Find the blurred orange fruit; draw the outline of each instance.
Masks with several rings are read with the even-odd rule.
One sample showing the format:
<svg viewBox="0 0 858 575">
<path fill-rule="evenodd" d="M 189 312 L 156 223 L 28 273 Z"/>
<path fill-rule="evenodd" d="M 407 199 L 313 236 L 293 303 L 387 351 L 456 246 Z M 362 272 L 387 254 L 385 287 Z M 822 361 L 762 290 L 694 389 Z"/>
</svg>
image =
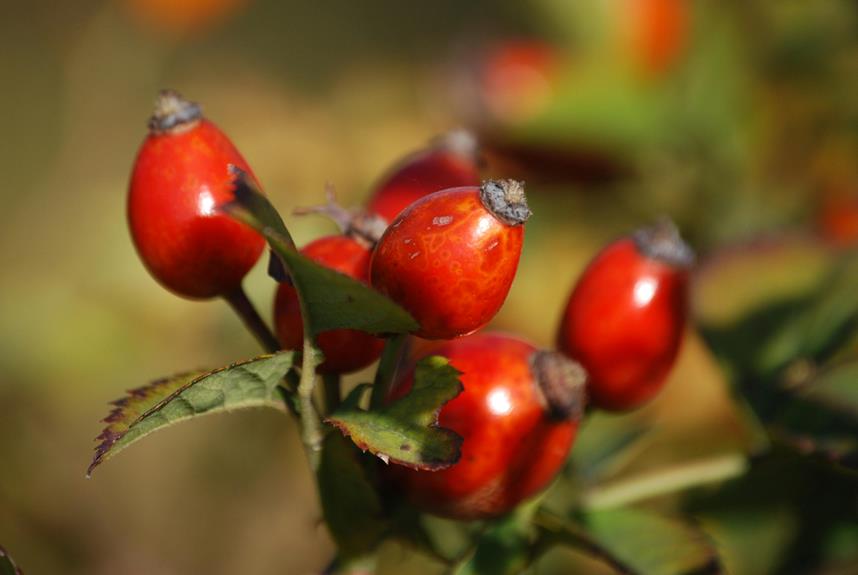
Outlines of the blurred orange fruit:
<svg viewBox="0 0 858 575">
<path fill-rule="evenodd" d="M 818 216 L 818 226 L 823 239 L 838 247 L 848 247 L 858 245 L 858 193 L 830 193 L 823 198 Z"/>
<path fill-rule="evenodd" d="M 551 100 L 554 93 L 554 85 L 562 60 L 556 49 L 547 43 L 537 40 L 510 40 L 489 48 L 481 67 L 480 78 L 482 96 L 492 116 L 506 122 L 520 121 L 538 114 Z"/>
<path fill-rule="evenodd" d="M 250 0 L 123 0 L 136 21 L 155 28 L 179 35 L 204 31 L 224 22 L 246 5 Z"/>
<path fill-rule="evenodd" d="M 626 0 L 622 4 L 621 24 L 623 37 L 633 60 L 644 73 L 654 76 L 662 75 L 675 65 L 686 46 L 690 16 L 687 0 Z"/>
</svg>

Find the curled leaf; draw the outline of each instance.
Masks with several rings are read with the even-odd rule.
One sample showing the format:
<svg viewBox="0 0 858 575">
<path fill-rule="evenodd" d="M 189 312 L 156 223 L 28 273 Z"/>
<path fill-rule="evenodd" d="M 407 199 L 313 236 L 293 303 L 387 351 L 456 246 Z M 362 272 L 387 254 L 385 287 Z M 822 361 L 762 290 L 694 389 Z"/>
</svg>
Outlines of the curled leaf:
<svg viewBox="0 0 858 575">
<path fill-rule="evenodd" d="M 355 443 L 360 449 L 371 452 L 383 460 L 420 470 L 436 470 L 445 468 L 457 462 L 460 456 L 461 437 L 451 430 L 439 427 L 438 415 L 442 406 L 457 396 L 463 388 L 458 378 L 460 372 L 450 365 L 447 359 L 439 356 L 432 356 L 422 360 L 417 364 L 413 386 L 408 395 L 395 402 L 371 411 L 362 410 L 358 405 L 367 385 L 357 387 L 327 420 Z"/>
<path fill-rule="evenodd" d="M 406 311 L 389 299 L 365 284 L 325 267 L 302 255 L 298 252 L 281 218 L 267 198 L 258 191 L 249 179 L 239 174 L 235 181 L 235 201 L 220 207 L 230 216 L 253 228 L 265 237 L 282 266 L 274 265 L 275 274 L 281 276 L 286 272 L 298 294 L 306 330 L 312 337 L 324 331 L 342 328 L 355 329 L 374 334 L 408 333 L 417 329 L 419 325 Z"/>
</svg>

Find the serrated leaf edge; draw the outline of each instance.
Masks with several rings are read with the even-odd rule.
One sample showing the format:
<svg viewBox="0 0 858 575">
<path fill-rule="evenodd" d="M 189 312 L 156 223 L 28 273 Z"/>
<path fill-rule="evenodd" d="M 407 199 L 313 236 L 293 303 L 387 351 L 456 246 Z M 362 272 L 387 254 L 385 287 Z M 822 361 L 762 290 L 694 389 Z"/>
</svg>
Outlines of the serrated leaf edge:
<svg viewBox="0 0 858 575">
<path fill-rule="evenodd" d="M 204 371 L 141 414 L 130 423 L 125 430 L 119 433 L 110 433 L 109 426 L 104 428 L 93 441 L 101 441 L 95 448 L 95 455 L 86 472 L 86 478 L 91 477 L 92 471 L 102 463 L 110 452 L 111 448 L 139 423 L 143 420 L 158 412 L 179 395 L 197 383 L 221 372 L 246 365 L 273 357 L 278 354 L 266 354 L 249 359 L 239 361 L 212 370 Z M 126 396 L 107 403 L 114 406 L 110 413 L 100 422 L 112 424 L 119 418 L 131 400 L 149 390 L 170 380 L 189 376 L 196 371 L 188 371 L 157 379 L 145 385 L 130 389 L 126 392 Z M 286 408 L 284 399 L 284 409 Z"/>
</svg>

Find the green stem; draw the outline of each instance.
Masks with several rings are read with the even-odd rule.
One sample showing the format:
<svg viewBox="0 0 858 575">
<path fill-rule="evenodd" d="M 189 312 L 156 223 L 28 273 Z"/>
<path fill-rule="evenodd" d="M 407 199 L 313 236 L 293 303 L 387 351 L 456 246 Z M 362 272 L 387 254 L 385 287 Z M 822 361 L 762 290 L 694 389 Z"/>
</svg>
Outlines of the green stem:
<svg viewBox="0 0 858 575">
<path fill-rule="evenodd" d="M 387 339 L 375 378 L 370 403 L 370 409 L 374 409 L 383 405 L 398 368 L 400 360 L 401 353 L 407 341 L 408 334 L 398 334 Z"/>
<path fill-rule="evenodd" d="M 745 457 L 739 454 L 728 454 L 707 460 L 679 465 L 607 484 L 585 492 L 582 497 L 584 508 L 593 509 L 615 507 L 693 487 L 733 478 L 747 471 L 748 463 Z"/>
<path fill-rule="evenodd" d="M 311 467 L 314 473 L 318 470 L 320 459 L 323 437 L 320 418 L 313 401 L 313 396 L 316 380 L 316 368 L 320 362 L 320 356 L 310 337 L 304 337 L 304 344 L 301 374 L 298 389 L 302 441 Z"/>
<path fill-rule="evenodd" d="M 339 406 L 341 399 L 341 378 L 339 374 L 325 373 L 322 377 L 324 386 L 325 402 L 325 408 L 327 413 L 331 413 Z"/>
<path fill-rule="evenodd" d="M 225 300 L 241 319 L 244 324 L 266 351 L 270 353 L 274 353 L 281 349 L 279 342 L 257 311 L 248 297 L 242 286 L 240 284 L 237 289 L 222 296 Z"/>
</svg>

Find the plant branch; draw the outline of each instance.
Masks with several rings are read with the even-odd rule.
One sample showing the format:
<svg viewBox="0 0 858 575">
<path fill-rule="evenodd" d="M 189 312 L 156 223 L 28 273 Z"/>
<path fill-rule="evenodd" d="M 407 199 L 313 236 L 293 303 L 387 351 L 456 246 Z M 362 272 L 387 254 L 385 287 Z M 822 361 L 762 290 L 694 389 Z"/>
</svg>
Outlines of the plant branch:
<svg viewBox="0 0 858 575">
<path fill-rule="evenodd" d="M 585 508 L 592 509 L 615 507 L 681 490 L 735 477 L 745 472 L 749 466 L 746 458 L 740 454 L 727 454 L 715 458 L 687 464 L 683 464 L 617 481 L 586 491 L 582 496 L 582 503 Z"/>
<path fill-rule="evenodd" d="M 281 347 L 277 339 L 257 311 L 248 297 L 242 286 L 240 284 L 237 289 L 222 296 L 225 300 L 241 319 L 243 323 L 267 352 L 272 353 L 279 351 Z"/>
<path fill-rule="evenodd" d="M 321 355 L 314 345 L 311 337 L 305 334 L 301 374 L 298 389 L 302 441 L 311 467 L 314 473 L 318 470 L 322 446 L 323 437 L 320 418 L 313 401 L 313 396 L 316 380 L 316 368 L 321 360 Z"/>
</svg>

